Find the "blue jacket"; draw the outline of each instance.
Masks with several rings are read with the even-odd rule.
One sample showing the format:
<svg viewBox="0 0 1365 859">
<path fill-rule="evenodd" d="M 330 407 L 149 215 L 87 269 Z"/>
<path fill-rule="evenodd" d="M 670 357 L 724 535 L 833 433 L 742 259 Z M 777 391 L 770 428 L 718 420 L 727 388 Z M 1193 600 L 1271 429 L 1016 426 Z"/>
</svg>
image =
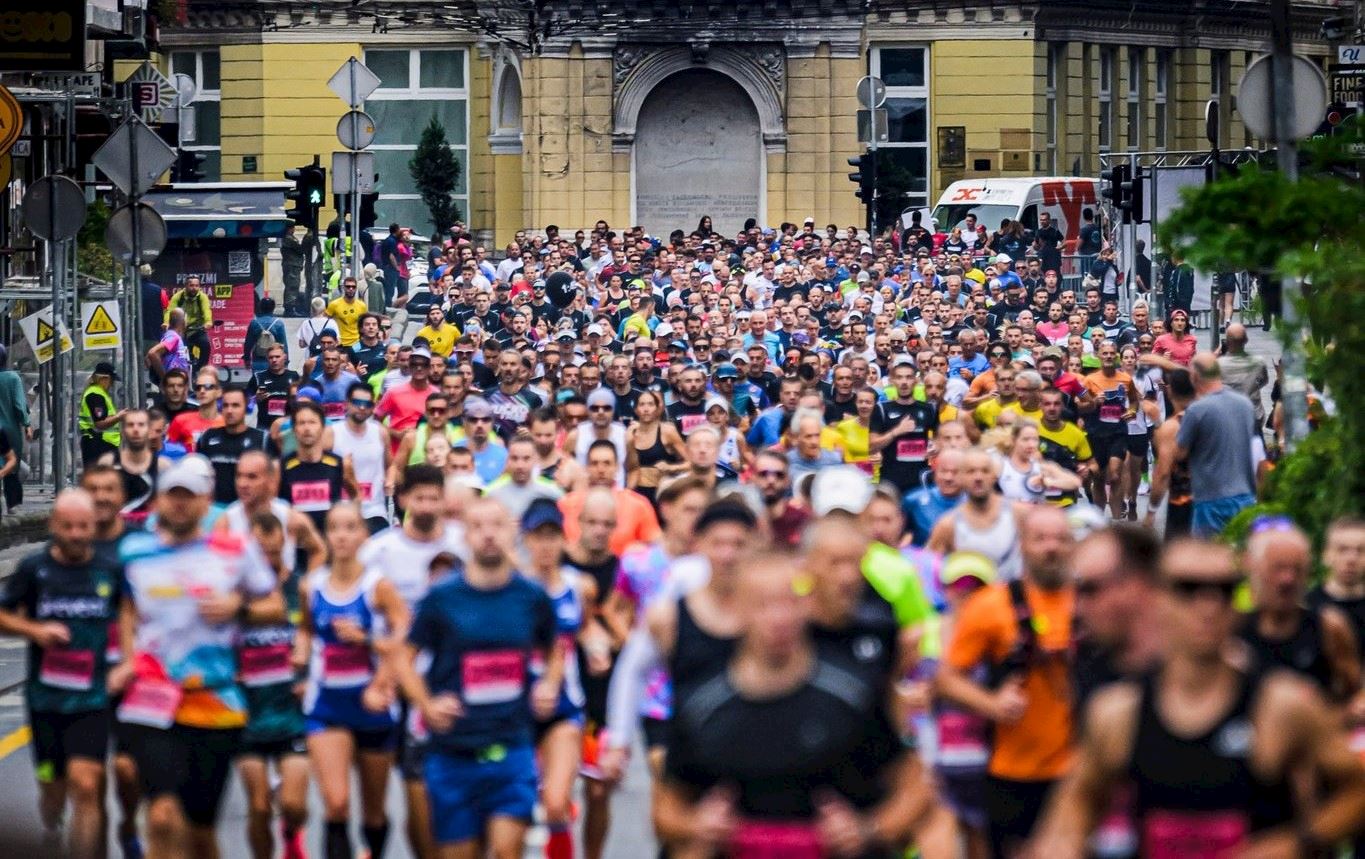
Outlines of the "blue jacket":
<svg viewBox="0 0 1365 859">
<path fill-rule="evenodd" d="M 959 493 L 955 498 L 947 498 L 936 485 L 910 491 L 904 495 L 902 504 L 904 513 L 911 530 L 913 545 L 921 547 L 926 544 L 934 525 L 941 517 L 961 504 L 965 498 L 965 493 Z"/>
</svg>

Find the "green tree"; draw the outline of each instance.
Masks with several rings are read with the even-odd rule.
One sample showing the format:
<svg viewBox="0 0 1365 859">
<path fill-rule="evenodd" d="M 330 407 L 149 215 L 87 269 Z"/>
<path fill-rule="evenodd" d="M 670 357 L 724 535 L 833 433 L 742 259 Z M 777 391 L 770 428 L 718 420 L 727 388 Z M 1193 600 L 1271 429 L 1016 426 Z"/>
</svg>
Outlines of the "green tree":
<svg viewBox="0 0 1365 859">
<path fill-rule="evenodd" d="M 444 232 L 462 217 L 453 197 L 460 175 L 460 165 L 449 146 L 444 128 L 437 118 L 433 116 L 423 132 L 415 152 L 408 165 L 410 173 L 420 195 L 430 214 L 436 232 Z"/>
<path fill-rule="evenodd" d="M 1303 299 L 1297 304 L 1301 324 L 1294 330 L 1281 325 L 1278 332 L 1286 348 L 1302 348 L 1306 354 L 1309 380 L 1336 404 L 1335 414 L 1310 408 L 1316 429 L 1310 438 L 1282 461 L 1267 482 L 1262 501 L 1270 508 L 1289 513 L 1319 541 L 1326 524 L 1338 515 L 1365 513 L 1365 321 L 1365 194 L 1357 152 L 1365 141 L 1353 118 L 1332 137 L 1305 142 L 1300 180 L 1292 182 L 1271 166 L 1244 165 L 1236 174 L 1184 193 L 1182 205 L 1163 223 L 1163 244 L 1202 270 L 1242 270 L 1295 278 L 1303 283 Z"/>
</svg>

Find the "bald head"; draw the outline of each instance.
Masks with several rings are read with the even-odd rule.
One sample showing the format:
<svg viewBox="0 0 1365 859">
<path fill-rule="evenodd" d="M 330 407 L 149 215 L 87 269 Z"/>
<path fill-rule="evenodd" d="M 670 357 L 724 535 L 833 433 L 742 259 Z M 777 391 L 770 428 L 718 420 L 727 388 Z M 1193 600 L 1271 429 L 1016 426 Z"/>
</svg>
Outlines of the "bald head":
<svg viewBox="0 0 1365 859">
<path fill-rule="evenodd" d="M 1247 331 L 1244 325 L 1240 323 L 1232 323 L 1227 326 L 1224 335 L 1224 339 L 1228 345 L 1229 351 L 1240 353 L 1245 346 L 1248 338 Z"/>
<path fill-rule="evenodd" d="M 1048 590 L 1060 589 L 1068 580 L 1069 566 L 1074 545 L 1074 539 L 1066 515 L 1062 509 L 1049 505 L 1036 505 L 1029 509 L 1022 524 L 1020 546 L 1026 572 L 1037 585 Z"/>
<path fill-rule="evenodd" d="M 52 514 L 54 518 L 60 516 L 70 516 L 93 515 L 94 511 L 94 502 L 92 497 L 86 490 L 78 488 L 68 488 L 60 492 L 56 497 L 53 504 Z"/>
<path fill-rule="evenodd" d="M 1253 533 L 1247 543 L 1243 559 L 1246 571 L 1251 581 L 1257 607 L 1272 610 L 1290 611 L 1298 604 L 1312 569 L 1312 545 L 1305 533 L 1293 525 L 1275 526 Z"/>
<path fill-rule="evenodd" d="M 90 493 L 81 488 L 68 488 L 59 493 L 54 500 L 49 527 L 54 555 L 63 562 L 81 563 L 87 560 L 93 552 L 92 544 L 96 527 L 96 513 L 94 500 Z"/>
<path fill-rule="evenodd" d="M 1221 384 L 1221 369 L 1218 363 L 1217 357 L 1213 352 L 1204 351 L 1196 354 L 1192 360 L 1190 366 L 1191 375 L 1197 390 L 1201 392 Z"/>
</svg>

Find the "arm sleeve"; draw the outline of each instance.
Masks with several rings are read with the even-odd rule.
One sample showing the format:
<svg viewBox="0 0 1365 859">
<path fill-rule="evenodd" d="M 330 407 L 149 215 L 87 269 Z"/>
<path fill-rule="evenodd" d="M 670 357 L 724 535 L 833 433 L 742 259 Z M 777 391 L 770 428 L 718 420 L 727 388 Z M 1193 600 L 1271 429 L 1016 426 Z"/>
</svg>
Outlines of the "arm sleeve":
<svg viewBox="0 0 1365 859">
<path fill-rule="evenodd" d="M 619 656 L 609 684 L 607 700 L 607 733 L 613 748 L 631 747 L 639 720 L 640 697 L 651 669 L 662 667 L 662 658 L 652 637 L 644 626 L 638 626 L 631 634 Z"/>
<path fill-rule="evenodd" d="M 206 292 L 201 291 L 199 295 L 203 313 L 203 320 L 205 328 L 211 327 L 213 323 L 212 303 Z"/>
</svg>

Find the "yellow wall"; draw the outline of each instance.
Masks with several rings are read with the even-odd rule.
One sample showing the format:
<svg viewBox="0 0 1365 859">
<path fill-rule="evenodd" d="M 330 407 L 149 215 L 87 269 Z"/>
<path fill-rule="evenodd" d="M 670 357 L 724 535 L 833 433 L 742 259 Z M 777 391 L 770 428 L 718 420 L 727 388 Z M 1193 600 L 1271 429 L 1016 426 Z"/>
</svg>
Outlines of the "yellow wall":
<svg viewBox="0 0 1365 859">
<path fill-rule="evenodd" d="M 865 61 L 860 57 L 831 56 L 828 46 L 823 44 L 809 57 L 789 57 L 787 61 L 786 152 L 767 154 L 767 223 L 775 225 L 787 220 L 799 223 L 812 214 L 820 223 L 861 224 L 864 218 L 861 203 L 853 196 L 854 186 L 849 181 L 847 159 L 861 153 L 856 126 L 856 83 L 865 73 Z"/>
<path fill-rule="evenodd" d="M 941 40 L 930 45 L 930 88 L 929 167 L 931 195 L 936 195 L 954 180 L 981 175 L 1025 176 L 1034 174 L 1034 153 L 1044 151 L 1045 65 L 1044 46 L 1030 39 L 1008 40 Z M 937 127 L 962 125 L 966 130 L 966 168 L 937 168 Z M 989 171 L 975 171 L 973 161 L 984 158 L 990 161 Z M 1018 165 L 1004 159 L 1007 152 L 1023 153 Z M 1008 82 L 1009 86 L 990 86 L 990 81 Z"/>
</svg>

